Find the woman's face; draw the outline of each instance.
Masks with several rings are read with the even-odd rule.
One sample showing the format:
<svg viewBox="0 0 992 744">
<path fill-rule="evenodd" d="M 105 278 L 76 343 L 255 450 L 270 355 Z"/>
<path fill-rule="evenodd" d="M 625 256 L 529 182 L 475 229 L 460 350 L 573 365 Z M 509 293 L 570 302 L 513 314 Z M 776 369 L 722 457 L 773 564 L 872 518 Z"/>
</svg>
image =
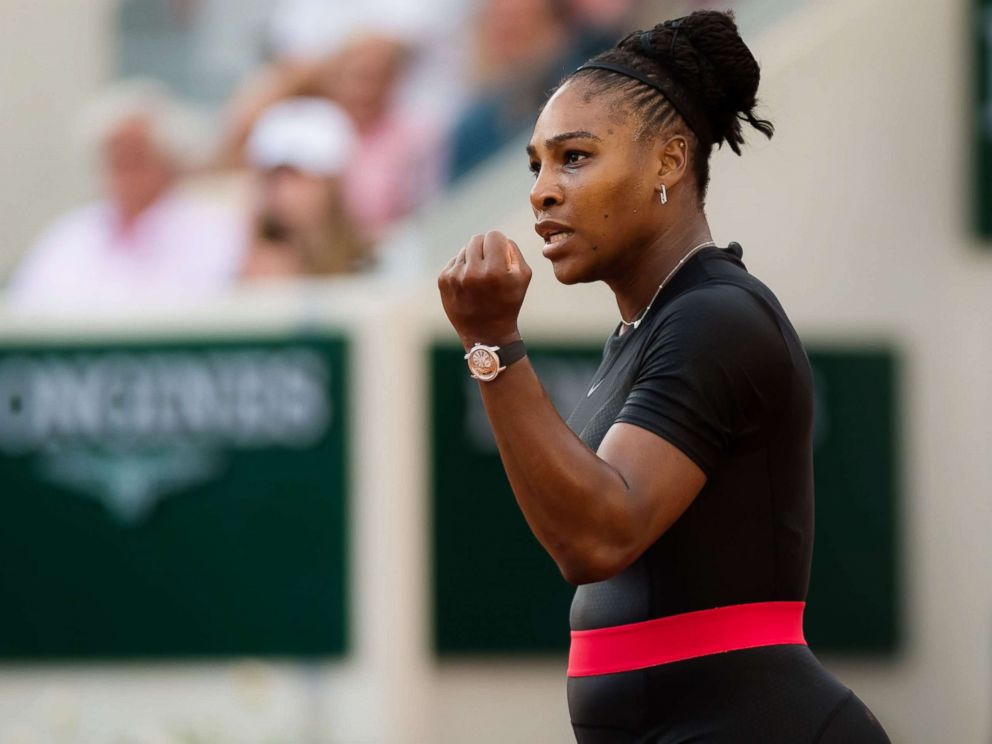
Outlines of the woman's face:
<svg viewBox="0 0 992 744">
<path fill-rule="evenodd" d="M 329 219 L 329 205 L 337 193 L 338 183 L 336 179 L 313 175 L 288 167 L 279 167 L 265 172 L 261 175 L 257 206 L 259 213 L 268 215 L 290 228 L 298 230 L 320 229 Z"/>
<path fill-rule="evenodd" d="M 610 95 L 587 97 L 584 82 L 572 80 L 559 89 L 545 107 L 537 123 L 528 150 L 535 179 L 530 198 L 537 222 L 535 228 L 545 240 L 544 256 L 551 261 L 557 279 L 566 284 L 620 278 L 634 266 L 662 227 L 664 216 L 658 197 L 660 166 L 655 137 L 637 137 L 639 121 Z"/>
</svg>

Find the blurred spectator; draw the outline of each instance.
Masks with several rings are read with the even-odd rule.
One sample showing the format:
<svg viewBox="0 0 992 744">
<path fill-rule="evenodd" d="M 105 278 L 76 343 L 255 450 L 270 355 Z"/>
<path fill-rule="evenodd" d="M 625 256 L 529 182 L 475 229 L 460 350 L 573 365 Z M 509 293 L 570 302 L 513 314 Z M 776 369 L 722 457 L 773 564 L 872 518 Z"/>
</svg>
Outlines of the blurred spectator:
<svg viewBox="0 0 992 744">
<path fill-rule="evenodd" d="M 563 0 L 483 0 L 477 16 L 475 30 L 476 64 L 479 92 L 463 112 L 453 131 L 451 145 L 450 180 L 458 179 L 532 125 L 549 89 L 555 86 L 565 73 L 584 60 L 571 34 L 569 8 Z"/>
<path fill-rule="evenodd" d="M 364 32 L 376 32 L 389 37 L 411 40 L 419 36 L 431 18 L 429 7 L 435 0 L 412 3 L 407 0 L 366 0 L 360 3 L 352 3 L 341 0 L 275 0 L 270 24 L 270 42 L 275 58 L 295 60 L 318 59 L 343 48 L 353 35 Z"/>
<path fill-rule="evenodd" d="M 278 103 L 263 114 L 248 140 L 247 156 L 257 174 L 256 201 L 253 218 L 253 235 L 243 270 L 244 278 L 281 277 L 336 274 L 359 270 L 369 264 L 368 245 L 358 235 L 345 208 L 342 177 L 355 154 L 357 138 L 354 128 L 341 108 L 323 99 L 297 98 Z"/>
<path fill-rule="evenodd" d="M 345 200 L 360 230 L 370 239 L 377 240 L 393 224 L 432 196 L 439 189 L 443 171 L 440 126 L 421 110 L 397 105 L 400 89 L 414 56 L 418 14 L 407 4 L 389 0 L 371 0 L 361 5 L 330 4 L 311 0 L 289 0 L 281 5 L 285 14 L 277 16 L 273 37 L 280 56 L 254 79 L 247 82 L 231 101 L 227 134 L 217 162 L 223 166 L 236 166 L 244 163 L 244 142 L 261 113 L 279 100 L 300 96 L 321 97 L 337 102 L 351 118 L 358 135 L 357 151 L 344 178 Z"/>
<path fill-rule="evenodd" d="M 338 56 L 337 63 L 327 68 L 330 94 L 350 115 L 359 135 L 358 152 L 346 176 L 346 195 L 349 208 L 368 236 L 378 240 L 391 225 L 425 202 L 439 190 L 445 169 L 440 127 L 421 114 L 394 106 L 395 94 L 411 53 L 409 46 L 397 39 L 374 34 L 365 34 L 352 39 Z"/>
<path fill-rule="evenodd" d="M 97 153 L 103 182 L 104 198 L 66 214 L 45 231 L 16 272 L 7 295 L 11 308 L 27 311 L 62 313 L 79 311 L 122 310 L 205 297 L 229 286 L 236 274 L 244 239 L 239 222 L 232 216 L 176 192 L 176 182 L 189 161 L 198 133 L 194 116 L 171 97 L 164 87 L 154 82 L 137 80 L 120 83 L 89 104 L 79 120 L 79 135 L 87 149 Z"/>
</svg>

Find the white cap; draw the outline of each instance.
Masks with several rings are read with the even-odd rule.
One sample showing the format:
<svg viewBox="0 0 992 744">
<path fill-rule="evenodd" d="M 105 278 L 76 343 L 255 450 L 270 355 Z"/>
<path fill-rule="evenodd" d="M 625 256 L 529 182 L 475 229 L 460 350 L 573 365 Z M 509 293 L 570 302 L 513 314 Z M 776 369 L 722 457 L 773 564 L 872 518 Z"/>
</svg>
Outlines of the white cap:
<svg viewBox="0 0 992 744">
<path fill-rule="evenodd" d="M 318 98 L 294 98 L 277 103 L 265 111 L 254 127 L 247 144 L 248 161 L 254 166 L 265 169 L 287 166 L 315 175 L 332 176 L 340 174 L 353 155 L 357 142 L 357 136 L 348 115 L 337 105 L 327 100 Z"/>
</svg>

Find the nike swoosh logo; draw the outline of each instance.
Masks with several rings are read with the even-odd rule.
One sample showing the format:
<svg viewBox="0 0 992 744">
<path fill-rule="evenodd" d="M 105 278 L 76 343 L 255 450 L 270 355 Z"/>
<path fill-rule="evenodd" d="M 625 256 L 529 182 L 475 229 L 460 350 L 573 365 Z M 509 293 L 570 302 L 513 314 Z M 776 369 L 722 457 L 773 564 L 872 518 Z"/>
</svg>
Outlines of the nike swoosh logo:
<svg viewBox="0 0 992 744">
<path fill-rule="evenodd" d="M 600 380 L 594 384 L 592 386 L 587 393 L 587 397 L 591 397 L 595 392 L 600 385 L 601 385 L 605 378 Z"/>
</svg>

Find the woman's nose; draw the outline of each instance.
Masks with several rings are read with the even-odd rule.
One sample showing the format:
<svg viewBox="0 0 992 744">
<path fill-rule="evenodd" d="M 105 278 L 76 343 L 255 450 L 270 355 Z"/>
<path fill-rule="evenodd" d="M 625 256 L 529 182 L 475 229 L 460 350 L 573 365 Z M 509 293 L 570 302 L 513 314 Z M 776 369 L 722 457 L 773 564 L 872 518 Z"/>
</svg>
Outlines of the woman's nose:
<svg viewBox="0 0 992 744">
<path fill-rule="evenodd" d="M 530 192 L 530 200 L 534 211 L 544 211 L 562 202 L 563 198 L 562 190 L 548 169 L 543 169 L 539 173 Z"/>
</svg>

